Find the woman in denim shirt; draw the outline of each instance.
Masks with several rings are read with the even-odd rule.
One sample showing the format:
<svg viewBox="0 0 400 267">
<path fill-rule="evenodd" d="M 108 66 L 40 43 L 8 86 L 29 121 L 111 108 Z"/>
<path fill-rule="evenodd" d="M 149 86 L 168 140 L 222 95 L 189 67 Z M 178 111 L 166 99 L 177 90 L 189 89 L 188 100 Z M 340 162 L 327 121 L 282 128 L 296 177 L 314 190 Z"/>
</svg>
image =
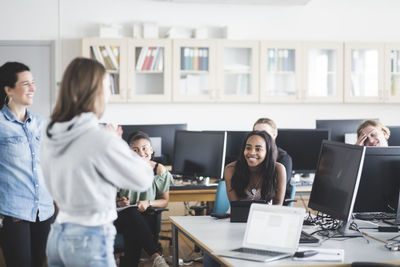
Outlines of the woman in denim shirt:
<svg viewBox="0 0 400 267">
<path fill-rule="evenodd" d="M 0 244 L 8 267 L 17 266 L 43 266 L 45 258 L 45 248 L 47 238 L 54 212 L 53 200 L 45 187 L 39 158 L 40 138 L 44 121 L 40 116 L 30 113 L 27 109 L 33 102 L 33 97 L 36 89 L 34 80 L 29 68 L 24 64 L 16 62 L 6 62 L 0 69 L 0 195 Z"/>
</svg>

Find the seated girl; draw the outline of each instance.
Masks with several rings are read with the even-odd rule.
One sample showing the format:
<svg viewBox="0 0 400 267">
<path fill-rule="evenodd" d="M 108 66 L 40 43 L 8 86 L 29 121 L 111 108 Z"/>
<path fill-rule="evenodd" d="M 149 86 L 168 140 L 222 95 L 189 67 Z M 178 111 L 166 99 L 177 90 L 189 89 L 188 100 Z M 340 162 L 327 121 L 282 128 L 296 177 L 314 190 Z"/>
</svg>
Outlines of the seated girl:
<svg viewBox="0 0 400 267">
<path fill-rule="evenodd" d="M 357 140 L 356 144 L 362 146 L 377 146 L 388 147 L 388 140 L 390 136 L 390 132 L 389 128 L 385 126 L 378 121 L 374 120 L 367 120 L 360 124 L 357 130 Z"/>
<path fill-rule="evenodd" d="M 143 248 L 146 252 L 154 261 L 153 266 L 168 266 L 161 254 L 161 250 L 158 246 L 158 231 L 153 232 L 157 227 L 157 220 L 154 215 L 147 212 L 149 207 L 156 208 L 162 208 L 167 207 L 169 199 L 169 187 L 172 180 L 172 175 L 168 172 L 164 166 L 156 162 L 152 161 L 153 150 L 149 136 L 145 133 L 140 131 L 132 134 L 128 141 L 131 149 L 144 159 L 150 163 L 154 173 L 154 180 L 152 186 L 149 190 L 140 193 L 127 190 L 120 190 L 117 202 L 117 207 L 122 207 L 134 204 L 137 204 L 137 208 L 130 208 L 122 210 L 118 214 L 118 218 L 115 222 L 116 227 L 118 232 L 123 234 L 124 238 L 124 256 L 121 260 L 121 267 L 126 266 L 137 266 L 140 258 L 141 249 Z"/>
<path fill-rule="evenodd" d="M 284 200 L 286 185 L 286 171 L 284 166 L 280 163 L 276 162 L 277 150 L 275 143 L 270 135 L 264 131 L 253 131 L 248 134 L 241 148 L 241 154 L 238 160 L 228 164 L 225 168 L 225 178 L 228 197 L 230 201 L 237 200 L 264 200 L 275 205 L 282 205 Z"/>
</svg>

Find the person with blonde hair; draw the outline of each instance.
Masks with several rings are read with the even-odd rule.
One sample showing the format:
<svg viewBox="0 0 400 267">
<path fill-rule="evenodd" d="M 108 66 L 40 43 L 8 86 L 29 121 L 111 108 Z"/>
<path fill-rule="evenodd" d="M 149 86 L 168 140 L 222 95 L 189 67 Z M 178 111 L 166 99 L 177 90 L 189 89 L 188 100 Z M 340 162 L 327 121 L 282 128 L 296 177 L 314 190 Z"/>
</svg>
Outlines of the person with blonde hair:
<svg viewBox="0 0 400 267">
<path fill-rule="evenodd" d="M 390 132 L 389 128 L 385 126 L 377 120 L 366 120 L 359 125 L 357 131 L 357 140 L 356 145 L 363 146 L 377 146 L 388 147 L 388 140 L 390 136 Z"/>
<path fill-rule="evenodd" d="M 117 218 L 115 200 L 117 188 L 125 188 L 137 191 L 146 191 L 153 183 L 153 174 L 150 164 L 131 151 L 128 145 L 114 132 L 99 124 L 99 120 L 103 115 L 109 94 L 109 78 L 103 65 L 96 61 L 84 58 L 76 58 L 69 64 L 64 73 L 61 84 L 58 99 L 46 131 L 41 149 L 42 163 L 45 180 L 48 188 L 59 208 L 59 212 L 55 222 L 51 227 L 46 250 L 49 266 L 116 266 L 113 251 L 116 230 L 112 222 Z"/>
</svg>

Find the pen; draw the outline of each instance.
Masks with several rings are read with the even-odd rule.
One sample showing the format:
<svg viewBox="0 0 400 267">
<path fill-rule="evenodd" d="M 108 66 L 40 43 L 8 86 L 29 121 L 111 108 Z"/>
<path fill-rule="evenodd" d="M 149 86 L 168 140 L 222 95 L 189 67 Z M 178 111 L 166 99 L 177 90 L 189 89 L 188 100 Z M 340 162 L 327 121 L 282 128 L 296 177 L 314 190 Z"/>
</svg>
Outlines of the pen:
<svg viewBox="0 0 400 267">
<path fill-rule="evenodd" d="M 365 236 L 375 240 L 386 244 L 386 241 L 383 240 L 370 235 L 364 232 L 362 232 L 363 236 L 364 234 Z"/>
</svg>

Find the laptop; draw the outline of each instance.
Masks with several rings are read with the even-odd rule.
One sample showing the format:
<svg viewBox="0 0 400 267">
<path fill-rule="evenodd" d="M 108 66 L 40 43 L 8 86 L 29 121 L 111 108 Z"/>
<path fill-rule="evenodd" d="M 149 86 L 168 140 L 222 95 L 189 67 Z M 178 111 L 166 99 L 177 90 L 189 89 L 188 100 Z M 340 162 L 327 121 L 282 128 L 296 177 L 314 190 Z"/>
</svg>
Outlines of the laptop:
<svg viewBox="0 0 400 267">
<path fill-rule="evenodd" d="M 230 214 L 230 222 L 247 222 L 250 208 L 251 204 L 256 203 L 268 205 L 267 204 L 265 200 L 237 200 L 235 201 L 231 201 L 230 204 L 231 209 Z"/>
<path fill-rule="evenodd" d="M 230 250 L 216 251 L 215 254 L 226 257 L 255 261 L 266 262 L 272 261 L 287 257 L 293 256 L 298 247 L 303 220 L 305 213 L 305 208 L 267 205 L 255 203 L 251 205 L 247 224 L 244 237 L 242 243 L 242 247 Z"/>
</svg>

